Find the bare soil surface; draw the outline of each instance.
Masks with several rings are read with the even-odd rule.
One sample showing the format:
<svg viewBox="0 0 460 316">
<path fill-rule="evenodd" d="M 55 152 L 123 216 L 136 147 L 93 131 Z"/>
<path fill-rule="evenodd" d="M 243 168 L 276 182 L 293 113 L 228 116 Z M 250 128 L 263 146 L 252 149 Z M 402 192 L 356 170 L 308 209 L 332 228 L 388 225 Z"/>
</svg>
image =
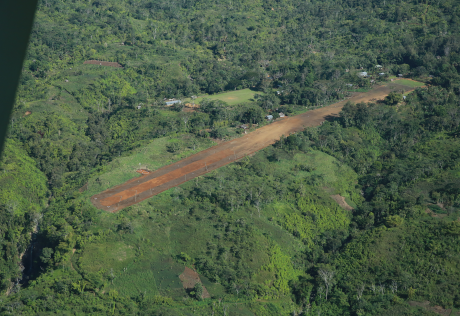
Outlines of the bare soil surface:
<svg viewBox="0 0 460 316">
<path fill-rule="evenodd" d="M 118 68 L 123 68 L 122 65 L 116 62 L 110 62 L 94 60 L 88 60 L 83 63 L 85 64 L 91 64 L 95 65 L 106 66 Z"/>
<path fill-rule="evenodd" d="M 350 98 L 331 105 L 313 110 L 291 117 L 285 117 L 245 135 L 239 138 L 224 142 L 186 158 L 180 161 L 133 179 L 93 196 L 91 200 L 96 207 L 111 212 L 116 212 L 131 205 L 135 204 L 196 177 L 240 159 L 275 143 L 283 135 L 287 136 L 303 130 L 308 127 L 318 126 L 328 119 L 338 116 L 343 106 L 349 101 L 354 103 L 367 102 L 371 100 L 381 100 L 391 92 L 397 90 L 411 91 L 415 89 L 400 85 L 396 82 L 383 86 L 379 86 L 366 93 L 358 93 Z"/>
<path fill-rule="evenodd" d="M 345 200 L 345 198 L 339 195 L 331 195 L 330 197 L 334 199 L 341 207 L 349 211 L 352 211 L 353 209 Z"/>
<path fill-rule="evenodd" d="M 431 307 L 429 301 L 418 302 L 414 301 L 410 301 L 407 303 L 411 306 L 417 306 L 422 307 L 424 308 L 440 315 L 447 316 L 451 315 L 452 311 L 452 309 L 445 309 L 438 305 Z"/>
<path fill-rule="evenodd" d="M 179 277 L 185 289 L 193 289 L 196 283 L 201 283 L 198 273 L 191 269 L 187 267 L 185 267 L 184 271 Z M 203 284 L 203 291 L 202 298 L 211 298 L 211 296 Z"/>
<path fill-rule="evenodd" d="M 137 170 L 136 171 L 136 172 L 142 174 L 142 175 L 146 175 L 151 173 L 151 171 L 146 169 L 139 169 Z"/>
</svg>

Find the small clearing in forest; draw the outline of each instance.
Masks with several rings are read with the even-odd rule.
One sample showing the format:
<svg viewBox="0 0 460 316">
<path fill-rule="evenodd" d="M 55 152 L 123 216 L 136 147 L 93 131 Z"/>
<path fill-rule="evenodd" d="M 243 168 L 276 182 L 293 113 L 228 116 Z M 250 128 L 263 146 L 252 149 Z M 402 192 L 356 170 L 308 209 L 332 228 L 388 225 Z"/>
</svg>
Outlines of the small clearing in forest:
<svg viewBox="0 0 460 316">
<path fill-rule="evenodd" d="M 192 289 L 195 287 L 196 283 L 202 283 L 197 272 L 187 267 L 185 267 L 184 271 L 179 277 L 183 285 L 184 289 Z M 203 284 L 203 286 L 203 291 L 202 298 L 210 298 L 211 296 Z"/>
<path fill-rule="evenodd" d="M 338 195 L 331 195 L 330 197 L 336 201 L 341 207 L 349 211 L 352 211 L 353 209 L 345 200 L 345 198 L 337 194 Z"/>
</svg>

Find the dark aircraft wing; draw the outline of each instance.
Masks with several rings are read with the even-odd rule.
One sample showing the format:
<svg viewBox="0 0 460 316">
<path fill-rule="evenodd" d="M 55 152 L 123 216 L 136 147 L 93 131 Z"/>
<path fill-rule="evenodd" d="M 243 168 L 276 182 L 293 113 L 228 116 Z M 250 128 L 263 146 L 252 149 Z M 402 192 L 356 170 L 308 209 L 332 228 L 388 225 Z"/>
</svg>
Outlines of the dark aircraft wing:
<svg viewBox="0 0 460 316">
<path fill-rule="evenodd" d="M 0 155 L 3 147 L 11 112 L 14 102 L 17 88 L 33 22 L 37 4 L 37 0 L 0 0 Z"/>
</svg>

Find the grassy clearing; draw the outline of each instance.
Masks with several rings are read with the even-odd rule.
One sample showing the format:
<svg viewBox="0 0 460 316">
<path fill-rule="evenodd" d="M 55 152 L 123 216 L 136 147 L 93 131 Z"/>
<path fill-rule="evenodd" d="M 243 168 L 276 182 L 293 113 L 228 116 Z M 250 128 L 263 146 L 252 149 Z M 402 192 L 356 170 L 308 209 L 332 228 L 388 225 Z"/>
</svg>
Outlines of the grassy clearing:
<svg viewBox="0 0 460 316">
<path fill-rule="evenodd" d="M 85 196 L 90 196 L 114 186 L 125 182 L 135 177 L 141 175 L 135 171 L 138 169 L 144 169 L 155 170 L 163 166 L 180 160 L 193 154 L 215 145 L 213 141 L 209 139 L 197 138 L 191 134 L 186 134 L 175 137 L 165 137 L 156 139 L 142 148 L 137 149 L 134 153 L 129 156 L 116 159 L 110 163 L 107 167 L 108 172 L 92 178 L 88 181 L 89 185 L 89 189 L 85 192 Z M 192 148 L 195 144 L 195 149 Z"/>
<path fill-rule="evenodd" d="M 302 167 L 306 167 L 310 169 L 310 171 L 297 171 L 299 179 L 308 177 L 312 179 L 312 183 L 317 185 L 332 188 L 331 194 L 339 194 L 347 198 L 350 197 L 350 188 L 354 188 L 354 183 L 358 183 L 357 174 L 348 166 L 339 162 L 338 160 L 331 156 L 319 151 L 312 150 L 307 154 L 296 154 L 288 166 L 292 169 L 302 169 Z M 286 165 L 286 162 L 282 162 L 280 165 Z"/>
<path fill-rule="evenodd" d="M 116 270 L 120 270 L 129 264 L 135 256 L 135 252 L 133 248 L 121 242 L 106 242 L 104 243 L 93 243 L 86 246 L 83 255 L 78 260 L 78 265 L 82 270 L 96 273 L 103 269 L 110 267 Z"/>
<path fill-rule="evenodd" d="M 34 113 L 45 113 L 55 112 L 61 116 L 68 117 L 72 117 L 72 120 L 82 122 L 86 121 L 87 117 L 87 111 L 81 111 L 81 106 L 72 95 L 71 95 L 65 90 L 58 87 L 54 86 L 49 88 L 47 98 L 42 100 L 38 100 L 25 103 L 25 109 Z"/>
<path fill-rule="evenodd" d="M 213 100 L 220 100 L 225 102 L 229 104 L 230 105 L 234 105 L 238 104 L 252 101 L 254 96 L 257 92 L 253 91 L 249 89 L 243 89 L 241 90 L 233 91 L 212 95 L 206 96 L 202 96 L 198 97 L 195 101 L 195 103 L 199 104 L 202 99 L 207 98 Z M 185 101 L 190 102 L 190 98 Z"/>
<path fill-rule="evenodd" d="M 402 85 L 413 88 L 425 86 L 425 83 L 412 80 L 405 79 L 401 79 L 394 82 L 397 84 Z"/>
</svg>

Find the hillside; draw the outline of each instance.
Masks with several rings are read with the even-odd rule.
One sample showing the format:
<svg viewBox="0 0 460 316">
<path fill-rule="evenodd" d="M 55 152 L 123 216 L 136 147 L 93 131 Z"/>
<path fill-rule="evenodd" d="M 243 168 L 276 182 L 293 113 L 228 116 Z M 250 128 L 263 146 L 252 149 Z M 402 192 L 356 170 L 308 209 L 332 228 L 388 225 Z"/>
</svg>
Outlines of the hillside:
<svg viewBox="0 0 460 316">
<path fill-rule="evenodd" d="M 287 0 L 275 1 L 186 0 L 182 1 L 42 0 L 38 8 L 6 144 L 0 163 L 0 264 L 1 315 L 402 315 L 460 315 L 459 257 L 460 225 L 460 26 L 458 1 Z M 344 106 L 338 115 L 327 117 L 324 123 L 281 136 L 274 144 L 212 171 L 114 213 L 98 210 L 91 202 L 92 196 L 140 175 L 139 168 L 153 171 L 250 132 L 262 133 L 278 124 L 280 114 L 304 117 L 337 102 Z M 387 97 L 360 102 L 358 93 L 371 93 L 384 85 Z M 184 101 L 167 107 L 168 98 Z M 275 124 L 264 118 L 273 114 Z"/>
</svg>

